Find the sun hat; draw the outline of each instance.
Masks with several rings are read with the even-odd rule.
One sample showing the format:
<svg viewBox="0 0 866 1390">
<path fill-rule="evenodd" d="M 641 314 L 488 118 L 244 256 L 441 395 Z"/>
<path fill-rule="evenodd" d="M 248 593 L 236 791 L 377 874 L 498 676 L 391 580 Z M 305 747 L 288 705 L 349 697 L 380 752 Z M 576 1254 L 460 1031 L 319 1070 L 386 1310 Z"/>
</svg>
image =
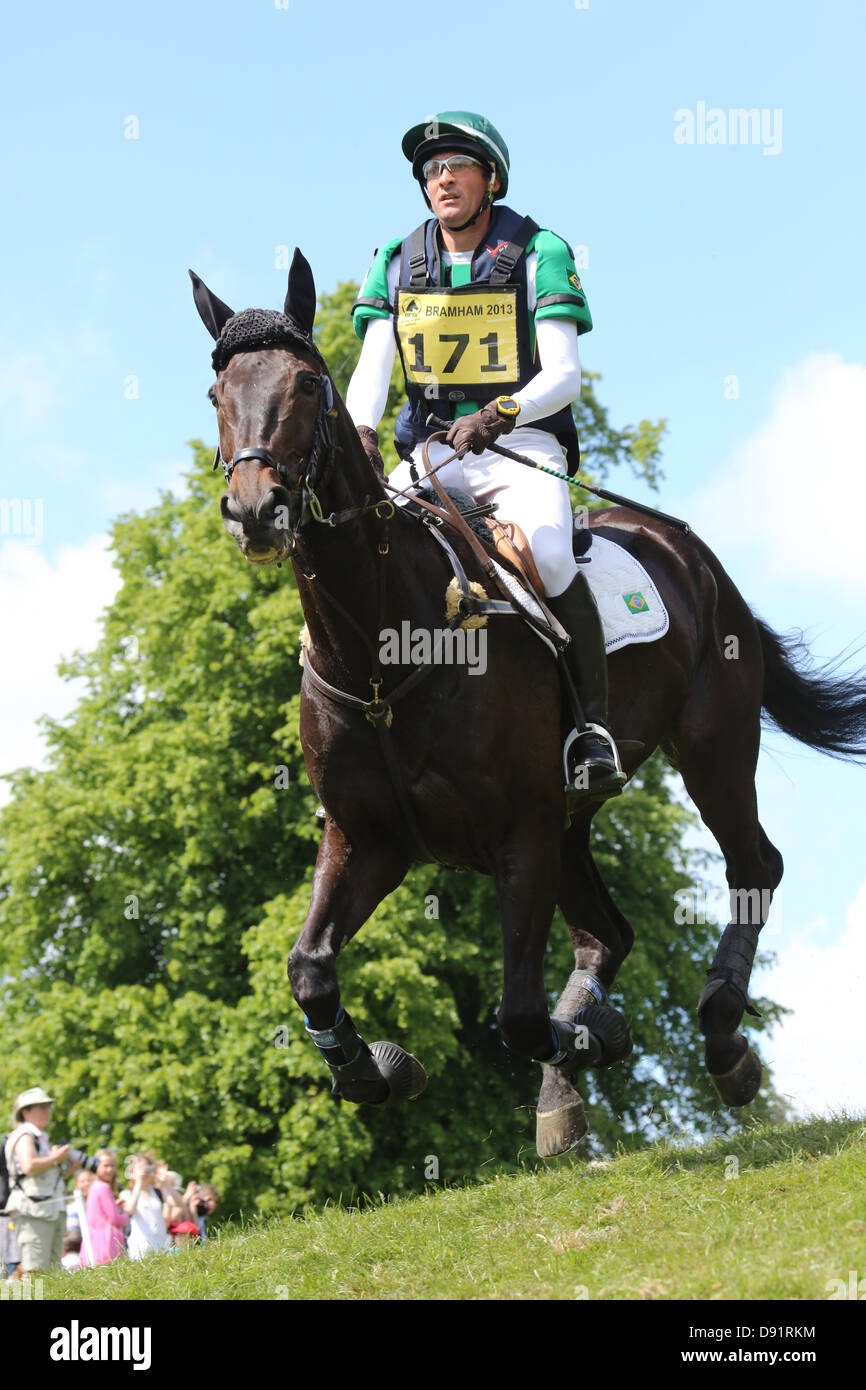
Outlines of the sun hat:
<svg viewBox="0 0 866 1390">
<path fill-rule="evenodd" d="M 14 1104 L 13 1111 L 13 1124 L 20 1124 L 21 1110 L 30 1106 L 44 1104 L 53 1104 L 55 1099 L 47 1094 L 43 1088 L 37 1086 L 20 1093 Z"/>
</svg>

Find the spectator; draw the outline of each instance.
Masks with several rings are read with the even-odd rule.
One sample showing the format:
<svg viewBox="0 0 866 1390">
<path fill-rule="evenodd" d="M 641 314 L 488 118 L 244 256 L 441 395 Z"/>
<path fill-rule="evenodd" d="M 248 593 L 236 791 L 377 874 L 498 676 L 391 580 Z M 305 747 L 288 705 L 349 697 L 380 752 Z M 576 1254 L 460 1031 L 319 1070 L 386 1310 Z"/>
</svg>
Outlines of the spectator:
<svg viewBox="0 0 866 1390">
<path fill-rule="evenodd" d="M 173 1250 L 199 1240 L 199 1224 L 192 1219 L 187 1200 L 181 1193 L 182 1181 L 179 1174 L 168 1169 L 167 1163 L 161 1162 L 155 1165 L 155 1178 L 164 1200 L 170 1209 L 167 1213 L 167 1227 Z"/>
<path fill-rule="evenodd" d="M 63 1239 L 63 1252 L 61 1263 L 65 1270 L 72 1271 L 78 1270 L 83 1267 L 82 1233 L 79 1227 L 78 1229 L 67 1229 Z"/>
<path fill-rule="evenodd" d="M 191 1219 L 185 1200 L 180 1191 L 181 1180 L 178 1174 L 170 1170 L 166 1161 L 156 1161 L 154 1165 L 154 1179 L 155 1189 L 159 1191 L 165 1205 L 165 1218 L 170 1233 L 173 1224 Z"/>
<path fill-rule="evenodd" d="M 74 1192 L 81 1192 L 85 1203 L 95 1175 L 85 1170 L 81 1170 L 76 1175 L 73 1192 L 66 1199 L 66 1231 L 80 1230 L 80 1220 L 79 1209 L 75 1201 Z"/>
<path fill-rule="evenodd" d="M 206 1221 L 212 1214 L 219 1200 L 219 1194 L 216 1188 L 210 1184 L 201 1185 L 192 1181 L 187 1187 L 185 1197 L 192 1219 L 198 1226 L 201 1242 L 206 1243 Z"/>
<path fill-rule="evenodd" d="M 96 1174 L 87 1196 L 86 1217 L 89 1230 L 94 1265 L 108 1263 L 123 1253 L 125 1248 L 124 1234 L 130 1219 L 116 1201 L 117 1163 L 115 1155 L 110 1150 L 102 1149 L 97 1152 L 98 1165 Z M 86 1253 L 82 1250 L 82 1266 L 88 1263 Z"/>
<path fill-rule="evenodd" d="M 81 1164 L 68 1158 L 69 1145 L 51 1146 L 46 1130 L 54 1101 L 41 1087 L 33 1087 L 18 1096 L 13 1109 L 13 1129 L 6 1141 L 5 1152 L 11 1187 L 6 1210 L 15 1216 L 15 1229 L 21 1252 L 21 1272 L 23 1276 L 61 1264 L 64 1235 L 66 1227 L 65 1196 L 61 1167 L 74 1172 Z"/>
<path fill-rule="evenodd" d="M 127 1249 L 131 1259 L 140 1259 L 151 1251 L 165 1251 L 171 1246 L 167 1231 L 166 1213 L 170 1219 L 172 1208 L 170 1202 L 164 1202 L 161 1191 L 154 1186 L 155 1163 L 152 1154 L 133 1155 L 129 1164 L 131 1186 L 120 1194 L 119 1204 L 130 1219 L 130 1232 Z"/>
</svg>

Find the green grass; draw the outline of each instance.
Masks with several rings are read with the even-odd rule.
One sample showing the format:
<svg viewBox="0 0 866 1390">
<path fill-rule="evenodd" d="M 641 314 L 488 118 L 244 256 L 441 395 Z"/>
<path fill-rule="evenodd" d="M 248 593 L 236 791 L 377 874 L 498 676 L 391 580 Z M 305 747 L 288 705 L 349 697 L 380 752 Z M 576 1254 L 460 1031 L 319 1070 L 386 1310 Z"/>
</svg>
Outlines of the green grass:
<svg viewBox="0 0 866 1390">
<path fill-rule="evenodd" d="M 44 1277 L 45 1299 L 242 1300 L 307 1299 L 826 1299 L 828 1279 L 866 1276 L 866 1125 L 862 1119 L 830 1118 L 782 1126 L 758 1126 L 703 1147 L 681 1148 L 662 1145 L 593 1165 L 564 1161 L 544 1170 L 497 1177 L 487 1183 L 380 1203 L 361 1210 L 327 1208 L 301 1217 L 226 1229 L 204 1247 L 134 1263 L 123 1260 L 96 1270 Z"/>
</svg>

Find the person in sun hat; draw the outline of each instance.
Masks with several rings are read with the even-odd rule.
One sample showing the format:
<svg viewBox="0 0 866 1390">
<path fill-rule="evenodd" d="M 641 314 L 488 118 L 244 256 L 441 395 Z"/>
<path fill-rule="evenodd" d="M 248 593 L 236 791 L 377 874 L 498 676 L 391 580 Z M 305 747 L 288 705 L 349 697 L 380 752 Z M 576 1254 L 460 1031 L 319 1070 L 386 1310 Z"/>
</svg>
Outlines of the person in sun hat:
<svg viewBox="0 0 866 1390">
<path fill-rule="evenodd" d="M 64 1173 L 80 1167 L 79 1160 L 69 1160 L 69 1145 L 51 1146 L 47 1133 L 54 1098 L 38 1086 L 24 1091 L 17 1097 L 13 1107 L 13 1128 L 6 1140 L 5 1153 L 10 1185 L 10 1191 L 5 1210 L 15 1216 L 15 1230 L 21 1253 L 21 1274 L 25 1275 L 61 1264 L 66 1226 Z"/>
<path fill-rule="evenodd" d="M 502 203 L 510 178 L 510 157 L 504 138 L 486 117 L 467 111 L 447 111 L 409 129 L 401 144 L 432 216 L 408 236 L 390 239 L 374 256 L 353 308 L 354 330 L 364 343 L 345 401 L 372 464 L 383 472 L 376 430 L 385 408 L 395 354 L 399 353 L 408 398 L 395 425 L 395 443 L 403 461 L 388 480 L 399 489 L 408 488 L 419 475 L 421 443 L 440 427 L 427 421 L 430 415 L 449 422 L 446 442 L 429 446 L 432 466 L 456 452 L 459 458 L 439 470 L 440 481 L 483 502 L 496 501 L 500 517 L 516 521 L 527 535 L 551 610 L 572 637 L 565 656 L 587 721 L 576 742 L 565 791 L 571 808 L 615 794 L 622 788 L 607 726 L 607 667 L 602 626 L 588 585 L 573 556 L 573 521 L 568 483 L 499 456 L 488 447 L 507 433 L 509 447 L 562 474 L 575 472 L 580 451 L 571 406 L 580 393 L 579 335 L 592 329 L 592 320 L 570 247 L 563 239 Z"/>
</svg>

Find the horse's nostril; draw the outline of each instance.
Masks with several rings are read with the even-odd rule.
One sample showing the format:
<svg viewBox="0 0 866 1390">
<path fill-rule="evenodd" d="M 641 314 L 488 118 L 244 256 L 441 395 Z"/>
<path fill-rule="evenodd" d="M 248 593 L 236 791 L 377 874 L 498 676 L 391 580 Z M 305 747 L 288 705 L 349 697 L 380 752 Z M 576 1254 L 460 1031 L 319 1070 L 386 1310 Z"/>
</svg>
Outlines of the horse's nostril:
<svg viewBox="0 0 866 1390">
<path fill-rule="evenodd" d="M 256 516 L 258 521 L 262 523 L 270 523 L 274 520 L 277 508 L 281 506 L 286 507 L 290 503 L 289 495 L 283 487 L 278 486 L 270 488 L 261 495 L 256 507 Z"/>
<path fill-rule="evenodd" d="M 221 514 L 224 520 L 231 520 L 242 524 L 243 518 L 243 510 L 238 501 L 233 494 L 229 493 L 223 495 L 220 500 L 220 504 Z"/>
</svg>

